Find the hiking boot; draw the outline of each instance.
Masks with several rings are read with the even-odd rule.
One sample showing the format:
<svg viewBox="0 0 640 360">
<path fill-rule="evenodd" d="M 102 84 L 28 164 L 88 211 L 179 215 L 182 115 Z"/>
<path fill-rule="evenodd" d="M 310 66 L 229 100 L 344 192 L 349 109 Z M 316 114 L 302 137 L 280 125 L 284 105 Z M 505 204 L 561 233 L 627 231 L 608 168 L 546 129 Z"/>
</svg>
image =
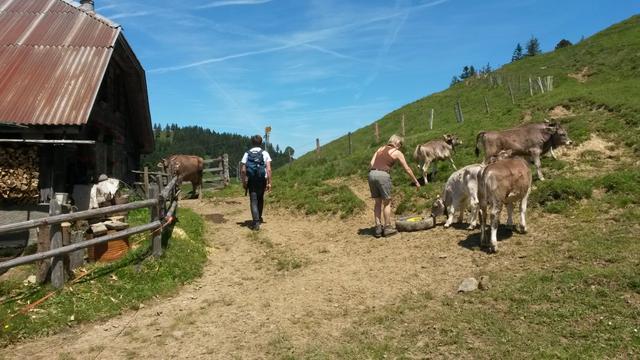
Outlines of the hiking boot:
<svg viewBox="0 0 640 360">
<path fill-rule="evenodd" d="M 394 228 L 390 226 L 385 226 L 383 230 L 383 236 L 385 237 L 389 237 L 394 235 L 398 233 L 398 231 Z"/>
<path fill-rule="evenodd" d="M 383 230 L 382 225 L 376 225 L 375 228 L 374 237 L 379 238 L 383 235 Z"/>
<path fill-rule="evenodd" d="M 260 224 L 261 223 L 257 222 L 252 225 L 251 230 L 255 231 L 259 231 L 260 229 Z"/>
</svg>

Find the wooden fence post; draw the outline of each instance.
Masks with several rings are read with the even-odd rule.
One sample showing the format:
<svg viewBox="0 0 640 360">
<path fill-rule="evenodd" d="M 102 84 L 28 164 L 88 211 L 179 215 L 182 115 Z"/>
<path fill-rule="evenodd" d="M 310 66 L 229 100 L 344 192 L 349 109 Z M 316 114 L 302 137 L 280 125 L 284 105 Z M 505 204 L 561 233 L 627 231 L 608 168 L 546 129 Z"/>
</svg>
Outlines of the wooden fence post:
<svg viewBox="0 0 640 360">
<path fill-rule="evenodd" d="M 380 142 L 379 133 L 379 127 L 378 122 L 375 122 L 375 131 L 374 131 L 376 143 L 378 143 Z"/>
<path fill-rule="evenodd" d="M 455 104 L 454 107 L 456 114 L 457 121 L 460 123 L 464 123 L 464 119 L 461 107 L 460 102 L 458 99 Z"/>
<path fill-rule="evenodd" d="M 47 225 L 40 225 L 38 228 L 38 237 L 37 252 L 39 253 L 44 252 L 50 250 L 50 227 Z M 40 260 L 36 263 L 37 270 L 36 275 L 36 280 L 38 284 L 43 284 L 46 280 L 49 272 L 50 264 L 50 259 L 46 259 Z"/>
<path fill-rule="evenodd" d="M 229 161 L 228 154 L 224 153 L 226 154 L 223 154 L 223 171 L 224 171 L 223 175 L 223 179 L 225 186 L 229 184 L 230 180 L 229 167 Z"/>
<path fill-rule="evenodd" d="M 64 257 L 63 255 L 52 257 L 51 262 L 51 283 L 54 288 L 59 289 L 63 287 L 65 280 Z M 60 224 L 54 224 L 50 226 L 50 248 L 51 250 L 59 248 L 63 246 L 62 228 Z M 62 204 L 58 202 L 54 195 L 50 202 L 49 215 L 52 216 L 61 214 L 62 210 Z"/>
<path fill-rule="evenodd" d="M 546 79 L 547 91 L 549 92 L 553 90 L 553 76 L 547 76 Z"/>
<path fill-rule="evenodd" d="M 529 84 L 530 96 L 533 96 L 533 88 L 531 76 L 529 76 Z"/>
<path fill-rule="evenodd" d="M 158 203 L 150 207 L 150 212 L 151 222 L 161 219 L 162 215 L 162 210 L 164 199 L 163 199 L 158 185 L 155 184 L 149 188 L 149 199 L 158 199 Z M 157 258 L 163 254 L 162 243 L 162 232 L 161 228 L 152 232 L 152 255 Z"/>
<path fill-rule="evenodd" d="M 320 143 L 319 138 L 316 138 L 316 154 L 320 154 Z"/>
<path fill-rule="evenodd" d="M 486 113 L 489 114 L 490 112 L 490 110 L 487 98 L 486 96 L 483 96 L 486 110 Z"/>
<path fill-rule="evenodd" d="M 401 121 L 401 131 L 403 138 L 405 135 L 405 117 L 403 113 Z"/>
<path fill-rule="evenodd" d="M 286 149 L 288 150 L 289 164 L 293 163 L 292 162 L 291 148 Z"/>
<path fill-rule="evenodd" d="M 541 78 L 539 77 L 538 76 L 537 80 L 541 93 L 543 94 L 545 93 Z"/>
<path fill-rule="evenodd" d="M 69 254 L 69 270 L 75 269 L 84 265 L 84 261 L 85 249 L 84 249 L 74 251 Z M 86 228 L 74 230 L 70 230 L 70 244 L 80 243 L 80 242 L 84 241 L 84 236 Z"/>
<path fill-rule="evenodd" d="M 348 154 L 351 155 L 352 153 L 352 145 L 351 132 L 348 132 Z"/>
<path fill-rule="evenodd" d="M 508 88 L 509 90 L 512 103 L 513 104 L 515 104 L 515 100 L 514 95 L 511 84 L 509 81 Z"/>
<path fill-rule="evenodd" d="M 434 113 L 434 108 L 432 108 L 430 114 L 429 124 L 429 128 L 430 130 L 433 129 Z"/>
<path fill-rule="evenodd" d="M 145 166 L 143 171 L 143 183 L 145 195 L 146 198 L 149 198 L 149 173 L 148 168 L 149 167 Z"/>
</svg>

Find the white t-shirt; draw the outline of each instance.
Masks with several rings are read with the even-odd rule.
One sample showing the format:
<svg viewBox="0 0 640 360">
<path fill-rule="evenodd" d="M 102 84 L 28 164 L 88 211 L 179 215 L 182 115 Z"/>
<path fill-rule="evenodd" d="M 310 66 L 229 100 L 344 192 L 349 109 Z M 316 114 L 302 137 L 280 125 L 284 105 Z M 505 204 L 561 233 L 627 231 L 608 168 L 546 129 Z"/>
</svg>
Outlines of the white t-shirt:
<svg viewBox="0 0 640 360">
<path fill-rule="evenodd" d="M 273 161 L 272 160 L 268 152 L 264 150 L 263 150 L 259 147 L 254 147 L 249 150 L 250 152 L 255 153 L 256 153 L 262 150 L 263 159 L 265 163 L 265 165 L 269 162 Z M 247 163 L 248 156 L 247 152 L 245 152 L 240 163 L 245 164 Z M 267 177 L 266 171 L 265 173 L 265 177 Z"/>
</svg>

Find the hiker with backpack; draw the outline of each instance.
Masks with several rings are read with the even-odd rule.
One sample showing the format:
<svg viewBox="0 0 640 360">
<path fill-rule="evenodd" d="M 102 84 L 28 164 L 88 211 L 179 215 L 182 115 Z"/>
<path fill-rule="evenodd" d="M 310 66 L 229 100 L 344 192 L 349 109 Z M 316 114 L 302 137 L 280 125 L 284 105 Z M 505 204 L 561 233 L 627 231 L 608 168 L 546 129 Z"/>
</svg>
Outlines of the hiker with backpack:
<svg viewBox="0 0 640 360">
<path fill-rule="evenodd" d="M 251 139 L 252 148 L 245 152 L 241 161 L 241 175 L 244 189 L 249 193 L 250 199 L 250 206 L 252 217 L 251 229 L 256 231 L 260 229 L 260 226 L 263 221 L 262 215 L 264 202 L 264 191 L 271 191 L 271 158 L 268 152 L 262 149 L 262 137 L 259 135 L 253 135 Z"/>
</svg>

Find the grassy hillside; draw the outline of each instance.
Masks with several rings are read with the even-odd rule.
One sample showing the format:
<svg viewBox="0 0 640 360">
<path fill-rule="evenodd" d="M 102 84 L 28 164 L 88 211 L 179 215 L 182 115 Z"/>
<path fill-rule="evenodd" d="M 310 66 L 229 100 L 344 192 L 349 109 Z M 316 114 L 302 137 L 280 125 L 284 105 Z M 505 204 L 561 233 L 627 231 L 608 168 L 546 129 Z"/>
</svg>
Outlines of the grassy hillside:
<svg viewBox="0 0 640 360">
<path fill-rule="evenodd" d="M 623 144 L 632 149 L 634 156 L 640 154 L 640 16 L 634 16 L 573 46 L 508 64 L 484 78 L 475 78 L 459 83 L 444 91 L 425 97 L 392 112 L 378 120 L 381 142 L 386 141 L 390 135 L 401 131 L 401 117 L 405 117 L 407 147 L 403 151 L 410 158 L 416 145 L 449 133 L 457 134 L 464 142 L 453 159 L 458 166 L 477 162 L 473 153 L 476 134 L 482 130 L 502 129 L 528 122 L 538 122 L 549 117 L 549 110 L 561 105 L 573 115 L 558 120 L 567 128 L 572 139 L 579 143 L 588 139 L 591 133 L 597 133 L 617 144 Z M 366 205 L 346 187 L 328 184 L 326 180 L 338 177 L 355 176 L 365 182 L 369 159 L 377 146 L 373 124 L 354 131 L 352 137 L 353 153 L 348 156 L 348 138 L 344 136 L 322 147 L 320 156 L 312 152 L 302 156 L 293 166 L 277 171 L 274 193 L 278 202 L 284 206 L 298 208 L 310 213 L 340 213 L 345 216 L 364 209 Z M 437 182 L 416 193 L 401 170 L 397 169 L 393 175 L 396 194 L 399 200 L 396 213 L 418 212 L 425 208 L 439 190 L 452 170 L 448 164 L 440 163 Z M 529 92 L 529 76 L 534 79 L 553 75 L 553 91 L 542 94 L 535 83 L 533 97 Z M 543 170 L 562 169 L 566 164 L 562 161 L 543 159 Z M 460 101 L 465 121 L 461 125 L 455 121 L 454 103 Z M 435 109 L 434 130 L 428 130 L 429 111 Z M 509 84 L 514 92 L 515 104 L 510 101 Z M 489 103 L 490 113 L 486 113 L 484 97 Z M 571 176 L 569 168 L 558 176 Z M 582 82 L 568 74 L 580 74 Z M 411 160 L 415 172 L 419 173 L 415 162 Z"/>
<path fill-rule="evenodd" d="M 416 145 L 447 133 L 457 134 L 465 142 L 453 158 L 459 166 L 478 162 L 473 153 L 475 136 L 481 130 L 501 129 L 549 118 L 551 110 L 564 115 L 559 119 L 577 145 L 558 160 L 543 158 L 543 171 L 548 180 L 535 182 L 528 214 L 540 222 L 526 235 L 517 235 L 503 242 L 504 252 L 480 258 L 496 266 L 494 271 L 480 265 L 465 271 L 492 278 L 490 290 L 463 295 L 453 294 L 438 298 L 427 291 L 410 293 L 393 303 L 372 312 L 347 328 L 335 344 L 317 342 L 287 358 L 424 358 L 477 358 L 490 359 L 525 358 L 638 358 L 640 354 L 640 241 L 640 50 L 640 16 L 634 16 L 576 45 L 509 64 L 491 74 L 494 80 L 500 78 L 503 86 L 492 86 L 491 78 L 475 78 L 402 107 L 379 120 L 382 142 L 400 129 L 400 119 L 405 115 L 408 146 L 404 154 L 411 154 Z M 332 179 L 343 176 L 365 184 L 369 158 L 376 147 L 373 124 L 353 132 L 353 155 L 347 155 L 347 137 L 342 137 L 322 147 L 321 154 L 308 153 L 291 166 L 276 172 L 274 192 L 282 205 L 314 212 L 340 213 L 345 216 L 370 207 L 352 193 L 349 188 Z M 417 192 L 398 168 L 393 176 L 399 213 L 419 212 L 429 206 L 452 170 L 448 164 L 441 163 L 437 181 Z M 549 93 L 529 95 L 528 77 L 553 76 L 555 89 Z M 470 232 L 465 243 L 471 250 L 469 256 L 478 255 L 478 230 Z M 454 105 L 459 99 L 466 119 L 462 125 L 455 122 Z M 588 147 L 592 133 L 605 141 L 602 147 Z M 426 231 L 423 240 L 442 243 L 451 239 L 433 237 L 433 232 Z M 435 108 L 434 130 L 426 130 L 430 108 Z M 535 252 L 524 256 L 516 255 L 525 246 L 534 246 Z M 515 104 L 511 102 L 508 84 L 514 90 Z M 490 113 L 485 112 L 484 96 L 489 101 Z M 425 254 L 425 262 L 434 261 L 434 255 Z"/>
</svg>

